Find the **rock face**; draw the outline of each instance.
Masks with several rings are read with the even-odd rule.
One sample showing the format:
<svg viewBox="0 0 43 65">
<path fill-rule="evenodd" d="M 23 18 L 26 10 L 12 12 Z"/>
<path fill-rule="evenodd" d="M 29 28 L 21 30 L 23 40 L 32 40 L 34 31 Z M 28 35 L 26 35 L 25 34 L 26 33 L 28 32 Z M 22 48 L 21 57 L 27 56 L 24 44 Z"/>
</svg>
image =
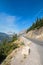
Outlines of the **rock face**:
<svg viewBox="0 0 43 65">
<path fill-rule="evenodd" d="M 41 29 L 32 30 L 27 33 L 26 36 L 30 38 L 34 38 L 39 40 L 43 40 L 43 27 L 39 28 Z"/>
<path fill-rule="evenodd" d="M 29 48 L 30 50 L 29 46 L 25 46 L 22 51 L 23 56 L 24 55 L 28 55 L 29 53 Z"/>
</svg>

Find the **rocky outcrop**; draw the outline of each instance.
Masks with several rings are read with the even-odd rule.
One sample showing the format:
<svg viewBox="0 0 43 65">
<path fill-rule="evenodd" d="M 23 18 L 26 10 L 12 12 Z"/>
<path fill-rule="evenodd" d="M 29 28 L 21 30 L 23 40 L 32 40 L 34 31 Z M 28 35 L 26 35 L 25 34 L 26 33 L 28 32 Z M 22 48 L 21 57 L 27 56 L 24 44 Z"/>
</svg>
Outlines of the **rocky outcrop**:
<svg viewBox="0 0 43 65">
<path fill-rule="evenodd" d="M 43 40 L 43 27 L 39 28 L 41 29 L 37 29 L 29 31 L 26 35 L 26 36 L 30 38 L 34 38 L 39 40 Z"/>
</svg>

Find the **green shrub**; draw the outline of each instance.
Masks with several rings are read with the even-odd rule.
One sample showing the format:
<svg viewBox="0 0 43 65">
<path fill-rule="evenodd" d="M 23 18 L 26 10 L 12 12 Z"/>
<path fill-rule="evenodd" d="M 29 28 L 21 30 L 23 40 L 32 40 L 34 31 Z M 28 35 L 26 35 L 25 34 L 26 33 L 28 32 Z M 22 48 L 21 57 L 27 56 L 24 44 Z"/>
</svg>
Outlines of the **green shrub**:
<svg viewBox="0 0 43 65">
<path fill-rule="evenodd" d="M 21 42 L 20 46 L 21 45 L 25 45 L 24 42 Z"/>
<path fill-rule="evenodd" d="M 18 48 L 18 44 L 12 42 L 8 43 L 7 44 L 6 40 L 4 40 L 2 45 L 2 42 L 0 45 L 0 63 L 11 53 L 14 49 Z"/>
</svg>

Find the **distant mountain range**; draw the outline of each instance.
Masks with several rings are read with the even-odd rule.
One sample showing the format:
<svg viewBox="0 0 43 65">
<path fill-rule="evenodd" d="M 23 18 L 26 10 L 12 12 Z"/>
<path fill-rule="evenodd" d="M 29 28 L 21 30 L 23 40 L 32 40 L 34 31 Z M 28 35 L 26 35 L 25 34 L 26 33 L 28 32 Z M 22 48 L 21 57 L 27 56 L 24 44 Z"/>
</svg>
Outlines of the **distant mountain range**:
<svg viewBox="0 0 43 65">
<path fill-rule="evenodd" d="M 9 35 L 5 33 L 0 32 L 0 41 L 3 41 L 5 39 L 9 39 Z"/>
<path fill-rule="evenodd" d="M 5 34 L 7 33 L 0 32 L 0 42 L 4 42 L 2 41 L 6 39 L 7 41 L 8 43 L 8 41 L 12 41 L 12 37 L 16 34 L 15 33 L 9 34 Z"/>
</svg>

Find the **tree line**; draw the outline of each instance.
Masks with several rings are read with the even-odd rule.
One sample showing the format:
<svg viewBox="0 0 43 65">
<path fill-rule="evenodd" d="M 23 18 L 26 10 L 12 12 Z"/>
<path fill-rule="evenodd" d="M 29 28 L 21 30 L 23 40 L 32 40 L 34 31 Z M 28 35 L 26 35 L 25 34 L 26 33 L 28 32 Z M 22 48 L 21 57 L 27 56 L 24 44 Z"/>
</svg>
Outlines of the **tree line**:
<svg viewBox="0 0 43 65">
<path fill-rule="evenodd" d="M 33 30 L 41 28 L 43 25 L 43 18 L 39 19 L 37 17 L 37 20 L 29 27 L 31 28 L 28 28 L 26 32 L 28 33 L 30 30 Z"/>
</svg>

